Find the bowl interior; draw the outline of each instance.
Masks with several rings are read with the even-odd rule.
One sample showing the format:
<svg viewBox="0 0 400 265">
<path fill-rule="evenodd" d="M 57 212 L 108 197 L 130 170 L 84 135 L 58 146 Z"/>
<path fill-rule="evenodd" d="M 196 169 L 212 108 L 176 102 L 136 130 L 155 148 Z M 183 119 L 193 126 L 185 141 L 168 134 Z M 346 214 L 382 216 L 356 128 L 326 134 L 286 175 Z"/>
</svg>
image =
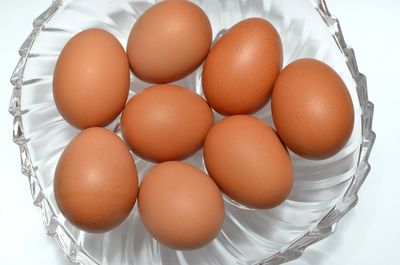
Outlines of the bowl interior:
<svg viewBox="0 0 400 265">
<path fill-rule="evenodd" d="M 260 261 L 287 247 L 314 227 L 344 195 L 357 168 L 362 135 L 361 128 L 361 112 L 355 83 L 346 64 L 346 60 L 331 35 L 328 28 L 317 11 L 313 0 L 254 0 L 250 1 L 214 0 L 194 0 L 208 15 L 212 24 L 214 39 L 218 38 L 218 33 L 245 18 L 252 17 L 262 17 L 268 20 L 277 28 L 282 40 L 284 52 L 284 66 L 296 59 L 307 57 L 322 60 L 336 70 L 345 82 L 352 97 L 355 109 L 355 124 L 351 138 L 343 149 L 336 155 L 328 159 L 319 161 L 306 160 L 291 153 L 295 172 L 293 189 L 286 201 L 278 207 L 268 210 L 252 210 L 232 202 L 229 198 L 225 198 L 226 214 L 223 228 L 216 239 L 204 247 L 193 251 L 176 251 L 159 244 L 147 233 L 138 215 L 137 205 L 126 220 L 119 227 L 105 234 L 89 234 L 75 228 L 61 215 L 54 200 L 53 189 L 53 177 L 56 164 L 64 148 L 75 135 L 79 132 L 64 121 L 55 107 L 52 95 L 52 75 L 57 58 L 65 43 L 75 34 L 87 28 L 102 28 L 114 34 L 125 48 L 130 29 L 142 12 L 152 5 L 155 1 L 121 0 L 65 0 L 50 21 L 43 26 L 40 33 L 30 49 L 21 83 L 21 115 L 25 136 L 33 167 L 50 207 L 58 221 L 71 237 L 92 257 L 98 262 L 104 264 L 248 264 Z M 191 89 L 201 95 L 201 68 L 186 78 L 175 83 Z M 131 75 L 130 98 L 150 84 L 141 81 Z M 140 178 L 153 164 L 134 155 Z M 269 103 L 254 115 L 273 125 Z M 205 171 L 201 150 L 186 160 Z M 119 134 L 118 117 L 108 128 Z M 222 119 L 220 115 L 215 114 L 216 120 Z"/>
</svg>

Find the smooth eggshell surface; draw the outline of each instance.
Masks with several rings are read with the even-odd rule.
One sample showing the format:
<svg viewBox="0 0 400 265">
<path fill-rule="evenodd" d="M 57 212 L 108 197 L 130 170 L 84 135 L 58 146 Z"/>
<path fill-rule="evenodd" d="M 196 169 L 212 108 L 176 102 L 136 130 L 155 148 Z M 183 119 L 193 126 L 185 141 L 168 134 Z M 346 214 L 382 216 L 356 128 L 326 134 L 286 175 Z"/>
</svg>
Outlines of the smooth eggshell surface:
<svg viewBox="0 0 400 265">
<path fill-rule="evenodd" d="M 74 225 L 80 229 L 95 233 L 108 231 L 120 224 L 130 213 L 135 203 L 138 190 L 138 178 L 135 164 L 128 147 L 118 136 L 104 128 L 93 127 L 82 131 L 68 144 L 61 156 L 56 168 L 54 180 L 54 193 L 57 204 L 62 214 Z"/>
<path fill-rule="evenodd" d="M 146 159 L 158 162 L 172 160 L 180 160 L 192 154 L 201 148 L 207 133 L 213 123 L 213 113 L 205 100 L 195 93 L 183 87 L 172 85 L 156 85 L 145 89 L 130 100 L 123 111 L 121 122 L 121 129 L 124 138 L 134 152 Z"/>
<path fill-rule="evenodd" d="M 144 12 L 135 23 L 130 34 L 127 47 L 127 51 L 131 68 L 134 74 L 141 80 L 152 83 L 166 83 L 175 81 L 184 77 L 191 73 L 203 62 L 210 48 L 212 39 L 212 32 L 211 25 L 205 13 L 196 4 L 183 0 L 170 0 L 157 3 Z"/>
<path fill-rule="evenodd" d="M 272 115 L 275 126 L 279 135 L 288 148 L 300 156 L 311 159 L 324 159 L 334 155 L 342 149 L 350 137 L 353 129 L 354 121 L 354 112 L 352 100 L 345 84 L 340 77 L 334 70 L 324 63 L 313 59 L 299 59 L 288 65 L 282 72 L 278 78 L 274 87 L 272 97 Z"/>
<path fill-rule="evenodd" d="M 55 103 L 60 113 L 67 122 L 76 127 L 81 129 L 98 126 L 105 126 L 112 122 L 120 113 L 124 107 L 128 96 L 130 81 L 130 74 L 128 58 L 123 48 L 117 39 L 111 34 L 106 31 L 99 29 L 90 29 L 81 32 L 74 36 L 65 46 L 60 54 L 55 67 L 53 79 L 53 94 Z"/>
<path fill-rule="evenodd" d="M 262 209 L 275 207 L 285 200 L 292 188 L 292 167 L 290 158 L 286 149 L 273 129 L 268 125 L 255 117 L 243 115 L 234 115 L 220 121 L 213 126 L 207 136 L 204 145 L 204 161 L 208 172 L 223 192 L 237 202 L 251 208 L 258 208 Z"/>
<path fill-rule="evenodd" d="M 162 163 L 149 170 L 144 177 L 140 185 L 138 201 L 139 211 L 142 220 L 146 228 L 157 240 L 171 248 L 185 250 L 197 248 L 206 244 L 216 237 L 219 232 L 224 220 L 224 205 L 221 192 L 211 178 L 203 172 L 191 165 L 181 162 L 172 161 Z"/>
<path fill-rule="evenodd" d="M 280 38 L 275 28 L 266 20 L 259 18 L 249 18 L 238 23 L 228 30 L 216 43 L 211 49 L 207 58 L 204 64 L 202 75 L 202 84 L 204 93 L 207 100 L 213 109 L 222 114 L 232 115 L 235 114 L 246 114 L 251 113 L 259 109 L 268 101 L 275 81 L 282 67 L 282 46 Z"/>
</svg>

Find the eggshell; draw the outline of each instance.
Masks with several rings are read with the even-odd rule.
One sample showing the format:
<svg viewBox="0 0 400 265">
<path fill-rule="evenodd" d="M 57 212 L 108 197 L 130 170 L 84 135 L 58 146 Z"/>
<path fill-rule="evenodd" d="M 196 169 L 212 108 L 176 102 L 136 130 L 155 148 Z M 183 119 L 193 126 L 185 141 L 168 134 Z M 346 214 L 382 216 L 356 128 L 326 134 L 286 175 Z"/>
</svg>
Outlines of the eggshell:
<svg viewBox="0 0 400 265">
<path fill-rule="evenodd" d="M 112 132 L 102 128 L 93 127 L 82 131 L 67 145 L 61 156 L 56 168 L 54 180 L 54 193 L 57 204 L 62 214 L 76 227 L 85 231 L 96 233 L 108 231 L 120 224 L 130 213 L 135 203 L 138 190 L 138 183 L 136 167 L 127 145 L 117 136 Z"/>
<path fill-rule="evenodd" d="M 211 25 L 206 15 L 201 8 L 189 1 L 181 0 L 170 0 L 157 3 L 144 12 L 135 23 L 131 31 L 128 42 L 127 49 L 130 65 L 133 72 L 137 77 L 144 81 L 152 83 L 166 83 L 175 81 L 186 76 L 195 70 L 204 60 L 210 48 L 212 39 L 212 32 Z"/>
<path fill-rule="evenodd" d="M 157 85 L 147 88 L 142 92 L 134 96 L 127 104 L 123 112 L 121 122 L 121 129 L 124 138 L 134 152 L 146 159 L 159 162 L 162 161 L 183 159 L 201 148 L 207 133 L 213 123 L 213 115 L 210 108 L 204 99 L 195 93 L 182 87 L 173 85 Z"/>
<path fill-rule="evenodd" d="M 291 190 L 292 184 L 292 167 L 290 158 L 286 150 L 274 130 L 268 125 L 255 117 L 243 115 L 234 115 L 220 121 L 213 126 L 207 135 L 204 146 L 204 161 L 208 172 L 223 192 L 237 202 L 251 208 L 271 208 L 276 206 L 283 202 Z"/>
<path fill-rule="evenodd" d="M 293 62 L 286 67 L 279 76 L 274 88 L 272 96 L 272 113 L 275 126 L 279 135 L 286 145 L 294 152 L 303 157 L 311 159 L 324 159 L 334 155 L 342 149 L 350 137 L 353 129 L 354 121 L 354 112 L 352 100 L 345 84 L 340 77 L 334 70 L 324 63 L 313 59 L 300 59 Z"/>
<path fill-rule="evenodd" d="M 123 48 L 117 39 L 111 34 L 106 31 L 99 29 L 90 29 L 81 32 L 74 36 L 65 46 L 60 54 L 55 67 L 53 79 L 53 94 L 55 103 L 60 113 L 67 122 L 76 127 L 81 129 L 98 126 L 104 126 L 112 122 L 121 112 L 126 102 L 129 90 L 130 80 L 130 74 L 128 58 Z"/>
<path fill-rule="evenodd" d="M 139 190 L 138 204 L 140 216 L 147 230 L 160 242 L 172 248 L 183 250 L 198 248 L 208 243 L 216 237 L 223 223 L 224 217 L 224 205 L 221 193 L 216 185 L 208 175 L 191 165 L 181 162 L 172 161 L 162 163 L 149 170 L 144 177 L 141 183 Z"/>
<path fill-rule="evenodd" d="M 280 37 L 272 24 L 265 20 L 260 18 L 249 18 L 238 23 L 229 29 L 216 43 L 211 49 L 207 58 L 204 64 L 202 75 L 202 84 L 204 93 L 207 100 L 213 109 L 222 114 L 246 114 L 251 113 L 259 109 L 268 101 L 275 81 L 282 67 L 282 47 Z"/>
</svg>

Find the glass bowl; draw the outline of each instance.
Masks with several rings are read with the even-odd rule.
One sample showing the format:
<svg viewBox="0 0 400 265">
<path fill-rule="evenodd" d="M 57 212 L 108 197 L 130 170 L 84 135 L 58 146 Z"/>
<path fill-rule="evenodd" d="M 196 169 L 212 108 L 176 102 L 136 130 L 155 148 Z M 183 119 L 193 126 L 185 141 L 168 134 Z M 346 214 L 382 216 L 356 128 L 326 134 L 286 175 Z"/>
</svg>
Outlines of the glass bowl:
<svg viewBox="0 0 400 265">
<path fill-rule="evenodd" d="M 56 109 L 52 95 L 52 75 L 58 55 L 66 42 L 75 34 L 85 29 L 95 27 L 107 30 L 115 35 L 124 47 L 132 25 L 140 14 L 152 4 L 155 0 L 54 0 L 51 6 L 33 22 L 34 29 L 19 50 L 21 57 L 11 78 L 14 87 L 9 110 L 14 117 L 13 130 L 13 140 L 20 148 L 22 172 L 28 177 L 34 204 L 41 209 L 47 234 L 55 238 L 67 257 L 71 262 L 83 264 L 214 264 L 279 264 L 299 257 L 306 247 L 328 236 L 335 230 L 337 222 L 357 203 L 357 193 L 369 171 L 368 159 L 375 137 L 371 127 L 374 105 L 368 100 L 365 76 L 359 73 L 353 49 L 346 45 L 337 19 L 330 15 L 324 0 L 219 0 L 200 0 L 194 1 L 205 10 L 211 21 L 215 39 L 222 35 L 224 30 L 240 20 L 249 17 L 264 17 L 275 25 L 282 39 L 284 51 L 284 65 L 298 58 L 309 57 L 321 60 L 333 67 L 341 76 L 347 85 L 355 107 L 355 126 L 349 142 L 338 154 L 326 160 L 314 161 L 303 159 L 291 153 L 295 172 L 293 189 L 286 201 L 278 207 L 268 210 L 251 210 L 225 198 L 226 213 L 223 228 L 215 240 L 200 249 L 189 251 L 176 251 L 161 245 L 148 234 L 140 220 L 136 206 L 128 218 L 114 230 L 103 234 L 92 234 L 81 231 L 72 226 L 60 213 L 55 202 L 52 185 L 55 166 L 64 147 L 78 132 L 63 120 Z M 201 95 L 201 66 L 195 73 L 177 83 L 193 90 Z M 131 75 L 130 97 L 148 85 Z M 269 103 L 254 115 L 272 124 Z M 204 171 L 201 151 L 186 160 Z M 152 164 L 134 156 L 141 177 Z M 118 117 L 108 128 L 119 134 Z"/>
</svg>

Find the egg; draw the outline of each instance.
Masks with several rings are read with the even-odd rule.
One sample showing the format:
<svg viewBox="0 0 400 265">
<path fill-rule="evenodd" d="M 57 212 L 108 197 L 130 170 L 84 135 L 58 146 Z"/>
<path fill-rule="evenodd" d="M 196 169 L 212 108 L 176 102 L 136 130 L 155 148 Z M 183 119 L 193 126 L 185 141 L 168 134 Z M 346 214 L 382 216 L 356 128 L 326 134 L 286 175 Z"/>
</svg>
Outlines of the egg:
<svg viewBox="0 0 400 265">
<path fill-rule="evenodd" d="M 130 72 L 128 59 L 124 49 L 116 38 L 111 34 L 106 31 L 99 29 L 90 29 L 81 32 L 71 38 L 62 50 L 59 56 L 54 70 L 53 81 L 53 95 L 55 103 L 59 112 L 65 120 L 75 127 L 82 129 L 90 127 L 104 126 L 110 123 L 120 114 L 126 102 L 129 90 L 130 82 Z"/>
<path fill-rule="evenodd" d="M 180 160 L 192 154 L 202 147 L 206 135 L 213 123 L 213 114 L 207 102 L 201 97 L 195 93 L 185 88 L 179 86 L 163 84 L 165 85 L 155 85 L 147 88 L 133 97 L 126 106 L 123 112 L 121 120 L 121 130 L 124 138 L 134 152 L 143 158 L 153 161 L 160 162 L 170 160 Z"/>
<path fill-rule="evenodd" d="M 132 72 L 141 80 L 152 83 L 166 83 L 178 80 L 186 76 L 195 70 L 203 61 L 207 55 L 211 45 L 212 37 L 212 32 L 211 25 L 206 15 L 201 8 L 189 1 L 183 0 L 168 0 L 157 3 L 144 12 L 135 23 L 131 30 L 127 46 L 127 51 Z"/>
<path fill-rule="evenodd" d="M 144 225 L 153 237 L 163 244 L 174 249 L 185 250 L 198 248 L 206 244 L 215 238 L 219 232 L 223 223 L 224 217 L 224 205 L 221 193 L 216 185 L 210 177 L 192 165 L 183 162 L 175 161 L 169 161 L 157 165 L 146 173 L 141 183 L 139 190 L 138 203 L 140 216 Z"/>
<path fill-rule="evenodd" d="M 338 74 L 330 67 L 326 64 L 320 61 L 313 59 L 299 59 L 289 64 L 282 72 L 277 79 L 272 95 L 272 114 L 274 123 L 278 133 L 282 140 L 292 151 L 301 156 L 310 159 L 325 159 L 334 155 L 342 149 L 350 137 L 353 129 L 354 121 L 354 110 L 352 100 L 345 84 Z"/>
<path fill-rule="evenodd" d="M 222 114 L 228 115 L 241 114 L 248 114 L 254 112 L 262 107 L 269 99 L 275 81 L 282 67 L 282 47 L 280 38 L 277 31 L 272 24 L 265 20 L 260 18 L 249 18 L 238 23 L 229 29 L 216 43 L 211 49 L 204 63 L 202 75 L 202 85 L 205 97 L 213 109 Z"/>
<path fill-rule="evenodd" d="M 76 227 L 87 232 L 98 233 L 108 231 L 120 224 L 130 213 L 135 203 L 138 190 L 138 181 L 136 167 L 127 145 L 117 136 L 112 132 L 103 128 L 93 127 L 82 131 L 68 144 L 62 154 L 55 170 L 54 183 L 54 193 L 57 204 L 62 214 Z"/>
<path fill-rule="evenodd" d="M 291 160 L 286 149 L 273 129 L 268 125 L 262 121 L 254 117 L 246 115 L 235 115 L 222 119 L 212 127 L 207 136 L 204 145 L 204 159 L 205 165 L 209 174 L 223 192 L 235 201 L 248 207 L 262 209 L 271 208 L 277 206 L 285 200 L 291 190 L 293 181 L 292 176 L 293 174 Z"/>
</svg>

